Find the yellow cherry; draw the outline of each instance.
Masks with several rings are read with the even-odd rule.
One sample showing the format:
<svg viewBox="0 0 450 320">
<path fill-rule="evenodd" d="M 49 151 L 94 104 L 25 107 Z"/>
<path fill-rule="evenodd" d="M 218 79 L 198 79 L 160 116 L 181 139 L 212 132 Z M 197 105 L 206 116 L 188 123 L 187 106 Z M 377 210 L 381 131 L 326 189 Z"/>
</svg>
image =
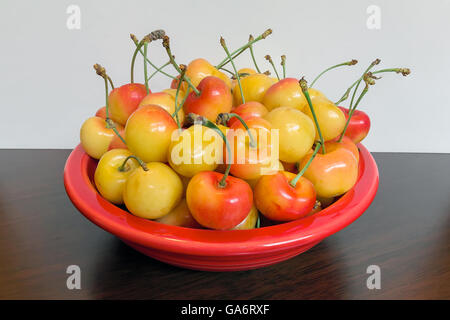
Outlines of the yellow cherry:
<svg viewBox="0 0 450 320">
<path fill-rule="evenodd" d="M 315 127 L 313 122 L 307 115 L 295 108 L 285 107 L 279 107 L 269 112 L 264 118 L 270 122 L 273 129 L 279 129 L 279 159 L 284 162 L 293 163 L 297 162 L 303 158 L 310 150 L 314 142 L 315 136 Z"/>
<path fill-rule="evenodd" d="M 130 117 L 127 122 L 125 129 L 125 140 L 130 151 L 145 162 L 159 161 L 166 162 L 167 160 L 169 146 L 171 142 L 172 132 L 178 128 L 176 122 L 167 111 L 159 106 L 155 105 L 146 105 L 137 109 Z"/>
<path fill-rule="evenodd" d="M 157 222 L 169 225 L 192 228 L 202 228 L 195 220 L 189 210 L 185 198 L 183 198 L 175 208 L 171 212 L 156 220 Z"/>
<path fill-rule="evenodd" d="M 264 74 L 251 74 L 251 75 L 243 77 L 240 80 L 242 88 L 244 94 L 245 102 L 253 101 L 262 102 L 264 96 L 267 90 L 276 82 L 271 78 Z M 236 85 L 233 92 L 234 101 L 236 106 L 243 104 L 242 100 L 241 93 L 239 85 Z"/>
<path fill-rule="evenodd" d="M 325 141 L 331 140 L 335 138 L 341 134 L 345 126 L 346 120 L 344 113 L 332 102 L 325 98 L 317 96 L 311 99 L 311 100 L 322 134 Z M 313 116 L 309 107 L 305 109 L 305 114 L 309 116 L 313 121 Z M 316 129 L 316 138 L 318 141 L 319 137 L 317 130 Z"/>
<path fill-rule="evenodd" d="M 96 159 L 100 159 L 103 154 L 107 151 L 110 144 L 115 134 L 112 128 L 108 128 L 105 119 L 95 116 L 87 119 L 83 124 L 80 131 L 80 138 L 81 144 L 86 153 L 90 156 Z M 124 128 L 120 125 L 116 124 L 116 128 L 120 131 Z"/>
<path fill-rule="evenodd" d="M 101 157 L 94 174 L 94 179 L 97 189 L 102 196 L 109 201 L 115 204 L 123 204 L 123 192 L 125 184 L 129 176 L 139 165 L 136 160 L 132 159 L 128 160 L 122 168 L 122 165 L 129 155 L 133 155 L 127 149 L 114 149 L 107 152 Z"/>
<path fill-rule="evenodd" d="M 242 222 L 232 229 L 233 230 L 246 230 L 255 228 L 258 218 L 259 214 L 258 211 L 254 205 L 253 205 L 249 213 L 245 219 Z"/>
<path fill-rule="evenodd" d="M 151 162 L 146 164 L 146 170 L 140 166 L 131 173 L 125 185 L 123 194 L 124 202 L 129 211 L 136 216 L 148 219 L 157 219 L 162 217 L 172 211 L 181 199 L 183 192 L 183 185 L 181 180 L 174 170 L 165 164 L 158 162 Z"/>
<path fill-rule="evenodd" d="M 223 156 L 223 141 L 217 132 L 201 125 L 194 125 L 183 131 L 177 131 L 175 136 L 169 147 L 168 157 L 168 161 L 171 167 L 179 174 L 186 177 L 192 177 L 199 172 L 204 171 L 214 171 L 222 160 Z"/>
<path fill-rule="evenodd" d="M 157 105 L 161 107 L 167 111 L 171 115 L 173 115 L 175 111 L 175 97 L 171 94 L 167 92 L 157 92 L 155 93 L 151 93 L 144 97 L 140 103 L 139 107 L 146 105 Z M 184 113 L 183 108 L 179 108 L 178 115 L 180 123 L 183 123 L 184 119 Z M 180 104 L 182 100 L 182 96 L 180 94 L 177 99 L 178 104 Z"/>
</svg>

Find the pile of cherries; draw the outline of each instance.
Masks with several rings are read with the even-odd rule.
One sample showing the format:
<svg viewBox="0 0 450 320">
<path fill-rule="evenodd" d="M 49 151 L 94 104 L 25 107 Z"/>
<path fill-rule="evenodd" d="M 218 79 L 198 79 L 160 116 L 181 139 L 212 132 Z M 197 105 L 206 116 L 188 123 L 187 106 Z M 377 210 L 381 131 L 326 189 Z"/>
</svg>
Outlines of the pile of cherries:
<svg viewBox="0 0 450 320">
<path fill-rule="evenodd" d="M 318 90 L 312 87 L 323 73 L 338 67 L 355 65 L 357 61 L 353 60 L 335 65 L 323 71 L 308 85 L 306 79 L 286 78 L 286 56 L 281 57 L 281 73 L 276 67 L 270 56 L 265 56 L 276 76 L 271 76 L 269 71 L 261 72 L 254 56 L 253 45 L 273 32 L 269 29 L 257 37 L 251 36 L 245 45 L 230 52 L 223 38 L 219 40 L 227 57 L 215 66 L 204 59 L 195 59 L 187 65 L 178 65 L 171 51 L 169 38 L 163 30 L 156 30 L 140 40 L 131 35 L 134 45 L 131 67 L 131 82 L 116 88 L 103 67 L 97 64 L 93 67 L 104 80 L 107 104 L 83 123 L 80 134 L 81 144 L 88 155 L 99 160 L 94 177 L 96 187 L 104 198 L 117 205 L 124 204 L 130 213 L 136 216 L 176 226 L 222 230 L 247 229 L 304 218 L 322 210 L 353 187 L 358 177 L 359 151 L 356 144 L 365 138 L 370 128 L 370 119 L 364 112 L 356 110 L 361 100 L 381 73 L 389 72 L 409 74 L 409 69 L 399 68 L 372 70 L 381 60 L 374 60 L 346 91 L 340 100 L 334 103 Z M 169 61 L 158 68 L 147 56 L 148 46 L 161 40 Z M 170 88 L 154 93 L 149 89 L 149 82 L 157 72 L 171 79 Z M 255 68 L 237 69 L 233 59 L 244 52 L 249 52 Z M 144 84 L 134 82 L 134 65 L 138 56 L 142 56 L 144 63 Z M 337 106 L 351 96 L 349 108 Z M 174 76 L 163 70 L 170 66 L 178 73 Z M 155 70 L 149 75 L 149 67 Z"/>
</svg>

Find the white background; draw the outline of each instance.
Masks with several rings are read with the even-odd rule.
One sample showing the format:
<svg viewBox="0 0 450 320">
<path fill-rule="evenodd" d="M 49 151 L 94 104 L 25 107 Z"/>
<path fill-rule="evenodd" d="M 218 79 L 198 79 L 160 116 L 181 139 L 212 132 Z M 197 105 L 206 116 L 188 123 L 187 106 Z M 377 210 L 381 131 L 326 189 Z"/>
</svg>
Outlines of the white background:
<svg viewBox="0 0 450 320">
<path fill-rule="evenodd" d="M 387 74 L 370 90 L 360 107 L 371 116 L 372 130 L 364 143 L 373 151 L 416 152 L 450 152 L 450 84 L 450 1 L 308 1 L 206 1 L 105 1 L 16 1 L 2 0 L 0 4 L 0 148 L 72 148 L 79 142 L 79 129 L 83 121 L 104 105 L 104 84 L 91 68 L 95 62 L 104 65 L 117 86 L 128 82 L 130 62 L 133 46 L 128 33 L 133 32 L 140 38 L 151 31 L 162 28 L 171 36 L 172 48 L 178 63 L 186 63 L 197 57 L 203 57 L 215 64 L 222 60 L 224 53 L 219 43 L 220 35 L 224 36 L 230 48 L 236 48 L 246 42 L 250 33 L 256 35 L 271 27 L 274 34 L 254 47 L 260 66 L 265 70 L 270 68 L 263 56 L 270 53 L 278 65 L 280 54 L 287 54 L 287 76 L 311 78 L 328 66 L 355 58 L 361 62 L 356 66 L 335 70 L 315 86 L 335 101 L 374 58 L 382 58 L 381 68 L 404 66 L 412 69 L 412 74 L 404 79 L 401 75 Z M 73 3 L 81 8 L 81 30 L 70 30 L 66 27 L 67 7 Z M 369 30 L 366 25 L 369 15 L 366 11 L 371 4 L 381 8 L 381 30 Z M 160 66 L 168 60 L 160 44 L 153 43 L 149 50 L 151 59 Z M 169 86 L 169 79 L 158 77 L 151 82 L 152 91 L 158 91 Z M 249 55 L 245 54 L 236 61 L 239 67 L 252 66 Z M 142 80 L 142 65 L 138 63 L 136 73 L 138 79 Z"/>
</svg>

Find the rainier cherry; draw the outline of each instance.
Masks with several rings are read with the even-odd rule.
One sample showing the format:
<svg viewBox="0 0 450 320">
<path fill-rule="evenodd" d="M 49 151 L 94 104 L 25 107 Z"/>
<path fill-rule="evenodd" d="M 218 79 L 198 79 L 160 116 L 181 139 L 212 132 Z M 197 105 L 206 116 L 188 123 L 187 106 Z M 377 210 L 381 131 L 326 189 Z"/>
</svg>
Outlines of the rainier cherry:
<svg viewBox="0 0 450 320">
<path fill-rule="evenodd" d="M 131 152 L 141 158 L 144 162 L 159 161 L 163 162 L 167 161 L 168 152 L 171 141 L 172 132 L 177 129 L 177 125 L 171 115 L 164 109 L 156 105 L 147 105 L 139 108 L 131 115 L 127 122 L 125 129 L 125 138 L 128 147 Z"/>
<path fill-rule="evenodd" d="M 273 129 L 279 129 L 279 156 L 280 160 L 290 163 L 294 163 L 299 161 L 306 155 L 313 145 L 315 137 L 315 130 L 313 121 L 304 113 L 295 108 L 289 107 L 279 107 L 269 112 L 264 118 L 271 123 Z"/>
<path fill-rule="evenodd" d="M 236 114 L 244 118 L 255 116 L 258 117 L 264 117 L 268 112 L 267 108 L 262 104 L 258 102 L 254 101 L 251 101 L 244 104 L 242 104 L 232 110 L 234 114 Z M 230 128 L 234 123 L 240 122 L 239 121 L 236 117 L 229 119 L 229 120 L 227 124 Z"/>
<path fill-rule="evenodd" d="M 224 174 L 211 171 L 203 171 L 196 174 L 189 182 L 186 193 L 186 200 L 189 208 L 195 220 L 205 227 L 214 229 L 223 230 L 231 229 L 235 227 L 247 217 L 253 204 L 253 194 L 251 188 L 245 181 L 228 175 L 230 168 L 230 163 Z M 214 123 L 202 117 L 197 117 L 197 121 L 201 121 L 202 124 L 214 130 L 220 134 L 228 147 L 226 148 L 230 151 L 227 139 Z"/>
<path fill-rule="evenodd" d="M 242 89 L 245 102 L 255 101 L 262 102 L 266 91 L 277 81 L 264 74 L 252 74 L 241 78 L 241 83 Z M 240 88 L 237 84 L 234 89 L 233 94 L 235 105 L 241 105 L 243 102 Z"/>
<path fill-rule="evenodd" d="M 370 129 L 371 124 L 369 116 L 365 112 L 358 110 L 354 110 L 352 117 L 349 123 L 346 131 L 345 136 L 349 137 L 354 143 L 358 143 L 362 141 L 367 135 Z M 349 116 L 349 109 L 343 107 L 339 107 L 344 114 L 347 121 Z"/>
<path fill-rule="evenodd" d="M 279 172 L 273 175 L 262 176 L 259 180 L 254 189 L 255 195 L 255 204 L 264 216 L 272 220 L 279 221 L 288 221 L 293 220 L 307 216 L 312 210 L 316 201 L 316 192 L 313 185 L 309 180 L 302 176 L 304 173 L 304 169 L 296 175 L 292 173 L 284 171 Z M 312 160 L 320 149 L 320 143 L 318 143 L 311 158 Z M 310 160 L 305 166 L 305 170 L 310 164 Z"/>
<path fill-rule="evenodd" d="M 202 171 L 213 171 L 217 168 L 218 164 L 222 162 L 223 154 L 223 144 L 220 135 L 212 129 L 196 124 L 185 130 L 179 130 L 169 146 L 168 161 L 171 167 L 179 174 L 186 177 L 191 177 Z"/>
<path fill-rule="evenodd" d="M 255 206 L 252 206 L 252 207 L 249 213 L 245 219 L 235 227 L 231 230 L 248 230 L 257 227 L 257 225 L 259 217 L 258 211 Z"/>
<path fill-rule="evenodd" d="M 126 182 L 123 194 L 124 203 L 130 212 L 139 217 L 150 219 L 158 219 L 171 212 L 178 204 L 181 199 L 183 191 L 183 187 L 182 182 L 178 175 L 168 165 L 158 162 L 151 162 L 146 164 L 140 163 L 142 165 L 131 173 Z"/>
<path fill-rule="evenodd" d="M 182 199 L 176 207 L 172 211 L 165 215 L 160 218 L 156 219 L 157 222 L 169 225 L 191 228 L 198 228 L 202 227 L 195 221 L 190 212 L 185 199 Z"/>
<path fill-rule="evenodd" d="M 194 113 L 205 117 L 211 121 L 215 121 L 217 117 L 220 113 L 226 113 L 231 111 L 232 105 L 232 96 L 230 90 L 222 79 L 212 76 L 207 76 L 201 80 L 197 88 L 200 92 L 199 96 L 194 92 L 190 92 L 184 104 L 184 109 L 186 113 Z"/>
<path fill-rule="evenodd" d="M 342 132 L 345 126 L 346 119 L 344 113 L 333 103 L 327 99 L 320 97 L 316 97 L 311 99 L 315 110 L 318 122 L 322 131 L 323 137 L 325 141 L 331 140 L 339 136 Z M 306 108 L 305 112 L 313 121 L 313 116 L 311 112 L 310 108 Z M 316 139 L 320 138 L 316 129 Z"/>
<path fill-rule="evenodd" d="M 138 162 L 135 160 L 128 160 L 132 155 L 128 150 L 120 149 L 115 149 L 107 152 L 101 157 L 95 171 L 94 179 L 97 189 L 102 196 L 109 201 L 115 204 L 123 204 L 123 192 L 125 184 L 131 172 L 139 166 Z"/>
<path fill-rule="evenodd" d="M 110 128 L 104 118 L 96 117 L 91 117 L 84 122 L 81 128 L 80 133 L 80 138 L 81 144 L 86 153 L 93 158 L 98 159 L 107 151 L 109 146 L 115 135 L 114 129 Z M 123 127 L 117 124 L 116 127 L 119 130 L 123 129 Z"/>
<path fill-rule="evenodd" d="M 140 102 L 139 107 L 146 105 L 157 105 L 161 107 L 166 110 L 169 114 L 173 115 L 175 111 L 175 97 L 171 93 L 165 92 L 158 92 L 156 93 L 151 93 L 144 97 Z M 181 124 L 184 120 L 184 114 L 183 109 L 179 108 L 178 115 Z M 181 99 L 182 94 L 179 94 L 178 101 L 178 105 L 181 101 L 182 97 Z"/>
</svg>

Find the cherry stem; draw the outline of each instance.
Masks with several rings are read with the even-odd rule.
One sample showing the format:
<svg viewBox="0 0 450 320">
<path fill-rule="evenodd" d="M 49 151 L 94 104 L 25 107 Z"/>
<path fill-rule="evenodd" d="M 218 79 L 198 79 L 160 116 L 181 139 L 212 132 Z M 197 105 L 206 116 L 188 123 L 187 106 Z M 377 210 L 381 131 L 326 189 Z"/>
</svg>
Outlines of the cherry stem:
<svg viewBox="0 0 450 320">
<path fill-rule="evenodd" d="M 286 70 L 285 66 L 286 62 L 286 57 L 287 56 L 283 55 L 281 57 L 281 64 L 283 72 L 283 79 L 287 78 L 286 77 Z"/>
<path fill-rule="evenodd" d="M 273 67 L 275 73 L 278 80 L 280 80 L 280 78 L 277 70 L 270 55 L 266 55 L 265 58 L 272 66 L 272 69 Z"/>
<path fill-rule="evenodd" d="M 170 39 L 168 36 L 164 36 L 163 41 L 163 45 L 166 50 L 167 53 L 171 62 L 171 63 L 177 71 L 177 72 L 181 74 L 183 72 L 182 71 L 179 66 L 175 61 L 174 57 L 172 54 L 170 47 Z M 187 83 L 192 89 L 195 93 L 198 96 L 200 93 L 200 91 L 194 86 L 189 78 L 185 76 L 184 79 Z"/>
<path fill-rule="evenodd" d="M 222 70 L 232 75 L 233 77 L 235 75 L 234 72 L 231 71 L 223 67 L 222 67 L 218 70 Z"/>
<path fill-rule="evenodd" d="M 367 92 L 369 87 L 369 83 L 367 81 L 365 87 L 362 91 L 355 104 L 353 108 L 351 107 L 350 107 L 347 121 L 346 122 L 343 130 L 337 142 L 341 142 L 343 138 L 344 137 L 349 124 L 353 114 L 356 108 L 359 104 L 361 100 Z M 354 91 L 352 99 L 352 103 L 356 92 L 358 86 L 357 86 Z"/>
<path fill-rule="evenodd" d="M 339 67 L 342 66 L 350 66 L 354 65 L 358 63 L 358 61 L 354 59 L 353 59 L 350 61 L 344 62 L 330 67 L 321 72 L 311 83 L 310 87 L 314 87 L 313 86 L 318 79 L 324 74 L 329 71 Z"/>
<path fill-rule="evenodd" d="M 134 83 L 134 68 L 137 55 L 144 43 L 143 41 L 138 42 L 136 38 L 133 34 L 130 35 L 131 39 L 135 42 L 136 47 L 132 57 L 131 63 L 131 67 L 130 82 L 133 83 Z"/>
<path fill-rule="evenodd" d="M 131 158 L 135 159 L 143 169 L 144 171 L 148 171 L 149 170 L 146 165 L 141 159 L 134 155 L 129 155 L 123 162 L 121 166 L 119 166 L 118 170 L 122 172 L 125 171 L 125 166 L 128 160 Z"/>
<path fill-rule="evenodd" d="M 252 148 L 256 148 L 257 146 L 256 140 L 254 138 L 248 126 L 241 116 L 235 113 L 220 113 L 217 118 L 216 123 L 224 125 L 232 118 L 236 118 L 239 120 L 246 130 L 249 136 L 250 141 L 248 145 Z"/>
<path fill-rule="evenodd" d="M 295 188 L 297 183 L 300 178 L 306 171 L 312 162 L 319 150 L 321 146 L 321 142 L 317 142 L 315 149 L 313 153 L 308 161 L 301 171 L 299 172 L 293 180 L 291 180 L 290 185 Z"/>
<path fill-rule="evenodd" d="M 236 76 L 240 90 L 241 95 L 242 103 L 245 103 L 245 99 L 241 84 L 240 77 L 236 67 L 228 49 L 226 45 L 225 41 L 223 37 L 221 37 L 220 40 L 221 45 L 225 51 L 227 55 L 230 60 Z"/>
<path fill-rule="evenodd" d="M 155 69 L 159 70 L 159 72 L 168 77 L 172 79 L 177 79 L 176 77 L 169 74 L 165 72 L 160 69 L 154 64 L 146 57 L 145 56 L 145 60 Z M 131 35 L 131 38 L 136 46 L 136 54 L 137 52 L 141 53 L 142 56 L 144 56 L 144 54 L 142 50 L 141 51 L 140 43 L 139 43 L 134 35 Z M 134 67 L 134 64 L 133 65 Z"/>
<path fill-rule="evenodd" d="M 146 93 L 149 94 L 148 80 L 147 69 L 147 62 L 145 58 L 144 61 L 144 75 L 145 83 Z M 148 42 L 145 41 L 144 46 L 144 56 L 146 59 L 147 55 L 148 47 Z"/>
<path fill-rule="evenodd" d="M 320 127 L 312 104 L 308 90 L 307 81 L 302 77 L 299 82 L 302 91 L 306 98 L 316 126 L 318 132 L 323 153 L 324 154 L 326 153 L 323 135 L 322 135 Z"/>
<path fill-rule="evenodd" d="M 272 29 L 267 29 L 265 32 L 256 38 L 247 42 L 246 44 L 232 52 L 230 56 L 234 59 L 235 58 L 243 52 L 253 44 L 263 39 L 264 39 L 272 33 Z M 230 61 L 229 57 L 227 57 L 220 63 L 215 68 L 219 69 L 225 65 Z"/>
<path fill-rule="evenodd" d="M 382 61 L 379 59 L 375 59 L 368 67 L 364 72 L 361 77 L 356 80 L 346 91 L 342 97 L 334 104 L 337 105 L 342 102 L 346 100 L 348 97 L 352 88 L 356 85 L 359 86 L 359 84 L 365 74 L 371 70 L 374 66 L 379 64 Z"/>
<path fill-rule="evenodd" d="M 253 46 L 251 45 L 249 46 L 250 54 L 256 69 L 258 73 L 262 73 L 261 72 L 258 66 L 254 55 Z M 251 35 L 250 34 L 248 42 L 249 40 L 249 42 L 254 40 L 253 36 Z"/>
<path fill-rule="evenodd" d="M 109 118 L 109 103 L 108 98 L 109 94 L 108 81 L 109 76 L 107 74 L 105 68 L 98 64 L 94 64 L 94 68 L 96 71 L 96 73 L 104 79 L 105 89 L 105 100 L 106 100 L 105 104 L 106 118 L 105 120 L 106 124 L 106 128 L 108 128 L 112 129 L 125 145 L 127 145 L 125 141 L 118 131 L 116 127 L 114 122 Z"/>
<path fill-rule="evenodd" d="M 171 62 L 169 61 L 163 65 L 156 70 L 149 76 L 148 80 L 152 80 L 150 79 L 154 76 L 167 66 L 171 64 Z"/>
<path fill-rule="evenodd" d="M 216 131 L 221 137 L 223 140 L 225 142 L 228 154 L 228 164 L 224 173 L 224 177 L 220 180 L 218 184 L 220 188 L 225 188 L 226 186 L 226 180 L 229 174 L 231 167 L 232 160 L 231 157 L 231 149 L 228 140 L 223 132 L 218 128 L 216 124 L 206 118 L 203 117 L 199 115 L 193 113 L 189 113 L 187 116 L 187 120 L 195 124 L 201 124 L 201 125 Z"/>
<path fill-rule="evenodd" d="M 107 78 L 113 90 L 115 89 L 114 85 L 111 78 L 107 75 Z"/>
<path fill-rule="evenodd" d="M 178 128 L 181 129 L 181 125 L 179 120 L 179 116 L 178 111 L 179 113 L 180 106 L 184 105 L 185 99 L 187 98 L 188 94 L 185 95 L 185 97 L 179 107 L 178 104 L 178 97 L 181 86 L 182 83 L 185 77 L 186 68 L 184 65 L 183 68 L 181 70 L 180 78 L 177 85 L 177 88 L 175 96 L 175 109 L 174 113 L 176 120 Z"/>
</svg>

